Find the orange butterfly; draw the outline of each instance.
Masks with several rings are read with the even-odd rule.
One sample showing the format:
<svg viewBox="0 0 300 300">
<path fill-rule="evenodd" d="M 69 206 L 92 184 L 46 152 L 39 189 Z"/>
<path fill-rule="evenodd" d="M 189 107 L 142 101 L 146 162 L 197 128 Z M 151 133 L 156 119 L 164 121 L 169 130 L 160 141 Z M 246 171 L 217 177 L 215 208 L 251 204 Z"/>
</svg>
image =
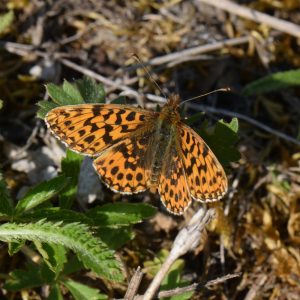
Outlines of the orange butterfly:
<svg viewBox="0 0 300 300">
<path fill-rule="evenodd" d="M 192 199 L 203 202 L 217 201 L 223 197 L 227 190 L 227 180 L 224 170 L 214 154 L 200 136 L 192 129 L 181 121 L 178 111 L 179 99 L 178 95 L 172 95 L 159 112 L 133 107 L 128 105 L 106 104 L 88 104 L 64 106 L 52 109 L 46 116 L 47 125 L 55 136 L 74 151 L 95 157 L 94 167 L 104 183 L 114 191 L 124 194 L 131 194 L 141 192 L 149 189 L 154 192 L 158 190 L 162 202 L 169 212 L 179 215 L 183 213 L 191 203 Z"/>
</svg>

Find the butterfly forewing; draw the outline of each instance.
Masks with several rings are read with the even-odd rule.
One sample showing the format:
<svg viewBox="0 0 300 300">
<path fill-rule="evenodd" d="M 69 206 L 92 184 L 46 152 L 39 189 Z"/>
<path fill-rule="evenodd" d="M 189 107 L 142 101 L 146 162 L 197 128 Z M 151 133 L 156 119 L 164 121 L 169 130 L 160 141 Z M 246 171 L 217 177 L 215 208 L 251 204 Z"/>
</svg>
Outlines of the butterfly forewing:
<svg viewBox="0 0 300 300">
<path fill-rule="evenodd" d="M 196 200 L 206 202 L 219 200 L 223 197 L 227 190 L 227 179 L 223 168 L 211 150 L 197 133 L 192 129 L 186 125 L 182 124 L 179 128 L 180 143 L 183 163 L 188 185 L 192 197 Z"/>
<path fill-rule="evenodd" d="M 130 194 L 140 192 L 148 189 L 150 164 L 145 158 L 150 149 L 149 141 L 153 133 L 151 132 L 146 132 L 140 136 L 135 136 L 124 140 L 103 152 L 94 161 L 94 166 L 101 179 L 112 189 L 121 193 L 125 193 Z"/>
<path fill-rule="evenodd" d="M 112 145 L 117 143 L 129 135 L 137 133 L 139 129 L 143 131 L 143 127 L 147 125 L 155 116 L 154 112 L 133 107 L 110 104 L 84 104 L 80 105 L 74 105 L 59 107 L 52 110 L 46 115 L 46 123 L 53 133 L 63 142 L 74 151 L 88 155 L 96 156 L 104 150 Z"/>
</svg>

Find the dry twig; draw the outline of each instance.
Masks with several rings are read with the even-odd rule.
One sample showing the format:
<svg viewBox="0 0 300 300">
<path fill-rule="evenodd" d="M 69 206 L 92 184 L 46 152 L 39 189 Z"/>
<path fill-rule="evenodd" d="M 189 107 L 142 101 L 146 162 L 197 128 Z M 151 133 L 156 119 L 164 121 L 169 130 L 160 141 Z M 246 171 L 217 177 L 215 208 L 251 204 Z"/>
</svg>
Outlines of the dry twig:
<svg viewBox="0 0 300 300">
<path fill-rule="evenodd" d="M 232 274 L 228 274 L 218 278 L 211 280 L 204 284 L 202 283 L 197 283 L 187 286 L 188 287 L 179 288 L 172 290 L 166 291 L 162 291 L 158 293 L 158 299 L 162 298 L 169 297 L 182 294 L 187 292 L 196 291 L 204 287 L 208 288 L 214 285 L 226 282 L 228 280 L 239 277 L 243 274 L 241 273 L 236 273 Z"/>
<path fill-rule="evenodd" d="M 245 37 L 241 37 L 229 39 L 222 41 L 216 42 L 212 44 L 208 44 L 195 47 L 175 52 L 162 56 L 154 58 L 145 63 L 147 64 L 145 65 L 159 65 L 167 63 L 172 63 L 172 64 L 176 63 L 177 60 L 181 61 L 185 58 L 184 62 L 185 61 L 186 61 L 194 56 L 201 54 L 219 50 L 224 48 L 225 47 L 230 47 L 242 44 L 248 43 L 249 39 L 249 36 L 243 36 Z M 141 67 L 143 66 L 138 64 L 134 66 L 137 67 Z"/>
<path fill-rule="evenodd" d="M 201 208 L 192 218 L 187 226 L 180 230 L 174 242 L 171 250 L 169 255 L 154 278 L 147 290 L 142 299 L 145 300 L 151 300 L 154 296 L 158 289 L 162 281 L 172 265 L 175 261 L 179 257 L 192 250 L 198 245 L 203 231 L 205 227 L 210 221 L 214 217 L 215 213 L 214 209 L 205 210 L 205 208 Z"/>
<path fill-rule="evenodd" d="M 141 281 L 143 276 L 143 272 L 142 272 L 140 267 L 138 267 L 135 273 L 131 279 L 126 293 L 124 299 L 125 300 L 130 300 L 134 299 L 135 295 L 136 295 Z"/>
<path fill-rule="evenodd" d="M 228 12 L 253 21 L 258 23 L 262 23 L 282 32 L 292 35 L 300 39 L 300 26 L 295 24 L 288 21 L 282 20 L 272 16 L 270 16 L 264 13 L 259 12 L 253 9 L 248 8 L 227 0 L 197 0 L 201 3 L 205 3 L 213 6 L 219 8 Z"/>
</svg>

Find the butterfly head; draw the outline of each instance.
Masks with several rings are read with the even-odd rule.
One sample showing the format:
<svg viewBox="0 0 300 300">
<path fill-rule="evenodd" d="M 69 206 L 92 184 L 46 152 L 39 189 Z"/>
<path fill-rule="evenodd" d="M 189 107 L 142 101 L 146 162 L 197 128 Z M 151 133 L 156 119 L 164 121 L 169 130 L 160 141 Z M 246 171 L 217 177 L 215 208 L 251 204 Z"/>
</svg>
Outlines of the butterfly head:
<svg viewBox="0 0 300 300">
<path fill-rule="evenodd" d="M 179 102 L 179 95 L 175 94 L 172 94 L 168 99 L 166 103 L 162 108 L 161 113 L 161 117 L 171 122 L 172 124 L 174 121 L 178 121 L 180 120 L 180 116 L 178 112 Z"/>
<path fill-rule="evenodd" d="M 179 106 L 180 99 L 178 94 L 171 94 L 170 97 L 169 97 L 167 102 L 166 105 L 173 108 L 174 110 L 178 110 L 177 109 Z"/>
</svg>

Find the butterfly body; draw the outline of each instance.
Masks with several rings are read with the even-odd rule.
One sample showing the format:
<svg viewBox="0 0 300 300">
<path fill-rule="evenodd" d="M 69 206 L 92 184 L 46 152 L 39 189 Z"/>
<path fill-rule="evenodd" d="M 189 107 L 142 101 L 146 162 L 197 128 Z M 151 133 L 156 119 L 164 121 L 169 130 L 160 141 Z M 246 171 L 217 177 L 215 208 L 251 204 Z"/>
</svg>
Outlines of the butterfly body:
<svg viewBox="0 0 300 300">
<path fill-rule="evenodd" d="M 178 111 L 179 97 L 173 94 L 162 108 L 160 112 L 156 112 L 126 105 L 106 104 L 87 104 L 66 106 L 55 108 L 46 115 L 46 123 L 53 133 L 65 144 L 74 151 L 95 157 L 94 167 L 104 183 L 114 191 L 126 194 L 138 193 L 149 189 L 153 192 L 157 190 L 160 195 L 162 202 L 169 211 L 175 214 L 182 214 L 189 205 L 193 199 L 204 202 L 219 200 L 227 191 L 227 180 L 224 170 L 213 153 L 197 133 L 182 122 Z"/>
</svg>

